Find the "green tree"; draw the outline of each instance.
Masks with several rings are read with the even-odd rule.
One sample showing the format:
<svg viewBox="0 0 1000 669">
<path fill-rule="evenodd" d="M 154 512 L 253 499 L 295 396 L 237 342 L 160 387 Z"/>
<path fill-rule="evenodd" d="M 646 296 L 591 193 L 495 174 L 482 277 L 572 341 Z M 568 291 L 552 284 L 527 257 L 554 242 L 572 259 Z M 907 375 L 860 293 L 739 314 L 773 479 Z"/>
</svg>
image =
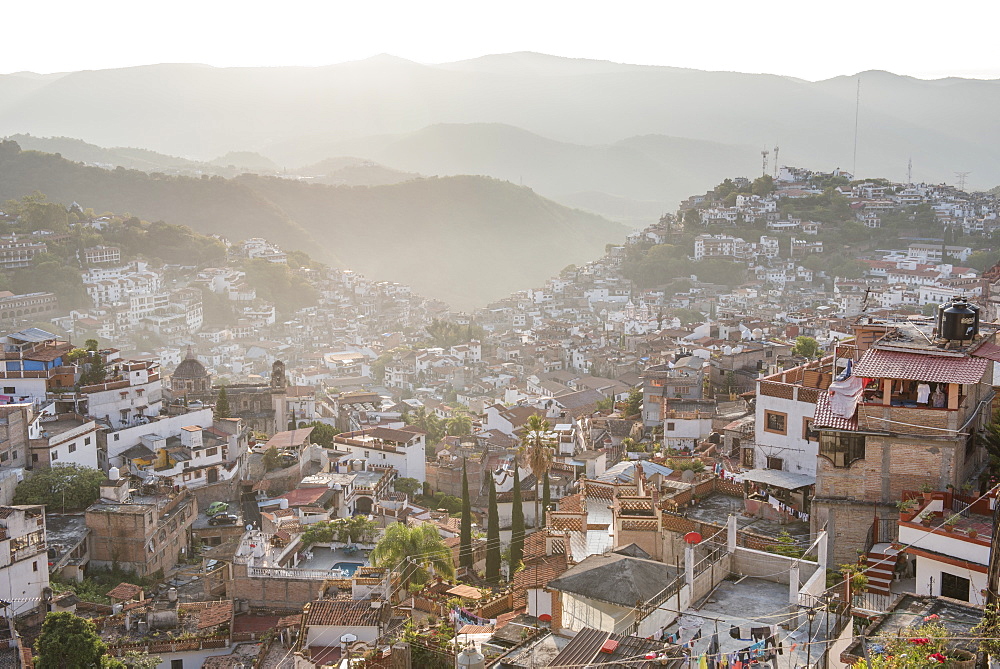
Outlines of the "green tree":
<svg viewBox="0 0 1000 669">
<path fill-rule="evenodd" d="M 542 479 L 547 477 L 548 472 L 551 468 L 554 457 L 553 449 L 547 444 L 548 434 L 552 428 L 550 423 L 538 414 L 532 414 L 528 419 L 522 441 L 521 451 L 524 458 L 535 479 L 534 519 L 537 528 L 540 517 L 539 510 L 540 484 Z"/>
<path fill-rule="evenodd" d="M 88 339 L 85 341 L 86 353 L 86 357 L 80 359 L 84 360 L 84 370 L 80 377 L 80 385 L 84 386 L 104 383 L 107 375 L 106 365 L 103 357 L 99 349 L 99 342 L 95 339 Z"/>
<path fill-rule="evenodd" d="M 613 412 L 614 408 L 614 400 L 611 396 L 598 401 L 596 405 L 597 411 L 603 413 L 609 413 Z"/>
<path fill-rule="evenodd" d="M 472 421 L 469 415 L 464 413 L 460 413 L 447 420 L 446 425 L 446 431 L 448 435 L 457 436 L 465 436 L 471 434 L 472 430 Z"/>
<path fill-rule="evenodd" d="M 272 446 L 265 451 L 262 460 L 265 470 L 266 471 L 271 471 L 280 467 L 281 463 L 281 459 L 276 447 Z"/>
<path fill-rule="evenodd" d="M 472 519 L 470 495 L 466 461 L 463 458 L 462 487 L 462 504 L 460 526 L 459 563 L 460 567 L 472 568 L 474 561 L 472 546 Z"/>
<path fill-rule="evenodd" d="M 623 417 L 634 416 L 641 413 L 643 401 L 643 394 L 641 389 L 637 388 L 634 388 L 630 390 L 627 400 L 626 399 L 622 413 Z"/>
<path fill-rule="evenodd" d="M 90 621 L 67 612 L 51 612 L 46 615 L 41 632 L 35 644 L 35 650 L 38 656 L 35 666 L 39 669 L 82 669 L 101 666 L 107 647 L 98 634 L 95 625 Z"/>
<path fill-rule="evenodd" d="M 215 407 L 214 414 L 215 418 L 219 419 L 230 418 L 231 416 L 231 411 L 226 388 L 227 387 L 223 386 L 219 390 Z"/>
<path fill-rule="evenodd" d="M 523 560 L 526 527 L 524 518 L 521 486 L 518 466 L 515 461 L 514 468 L 514 475 L 512 497 L 512 518 L 511 529 L 510 558 L 509 564 L 511 578 L 519 568 Z"/>
<path fill-rule="evenodd" d="M 412 496 L 418 493 L 422 487 L 420 482 L 416 478 L 402 477 L 396 479 L 394 482 L 394 490 L 407 495 Z"/>
<path fill-rule="evenodd" d="M 792 350 L 792 355 L 802 356 L 811 359 L 816 358 L 821 351 L 821 349 L 817 341 L 813 337 L 799 335 L 796 339 L 795 344 Z"/>
<path fill-rule="evenodd" d="M 450 550 L 444 543 L 435 526 L 429 523 L 411 527 L 401 523 L 393 523 L 388 526 L 369 557 L 374 565 L 400 571 L 403 588 L 408 590 L 411 584 L 423 585 L 430 577 L 431 570 L 442 577 L 451 579 L 454 575 L 454 567 Z"/>
<path fill-rule="evenodd" d="M 332 448 L 335 436 L 341 432 L 336 428 L 326 423 L 318 421 L 311 421 L 305 424 L 306 427 L 312 427 L 313 431 L 310 435 L 310 441 L 325 448 Z"/>
<path fill-rule="evenodd" d="M 538 527 L 542 528 L 547 526 L 546 518 L 551 502 L 550 482 L 548 473 L 546 472 L 543 479 L 542 496 L 542 512 L 541 521 Z"/>
<path fill-rule="evenodd" d="M 44 504 L 50 509 L 82 510 L 92 504 L 99 498 L 101 482 L 106 478 L 103 472 L 76 464 L 69 464 L 36 471 L 30 476 L 18 484 L 15 489 L 14 504 Z"/>
<path fill-rule="evenodd" d="M 485 577 L 488 582 L 494 584 L 498 583 L 500 576 L 501 554 L 498 503 L 495 482 L 491 471 L 487 475 L 489 482 L 489 495 L 488 500 L 486 554 Z"/>
</svg>

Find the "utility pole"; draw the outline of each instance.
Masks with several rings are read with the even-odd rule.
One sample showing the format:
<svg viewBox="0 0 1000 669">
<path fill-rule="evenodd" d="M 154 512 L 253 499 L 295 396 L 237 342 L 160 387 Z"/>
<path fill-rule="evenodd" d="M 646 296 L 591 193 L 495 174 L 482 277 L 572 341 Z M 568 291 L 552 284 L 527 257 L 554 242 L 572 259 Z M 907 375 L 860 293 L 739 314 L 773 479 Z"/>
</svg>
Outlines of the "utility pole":
<svg viewBox="0 0 1000 669">
<path fill-rule="evenodd" d="M 912 186 L 913 183 L 912 178 L 912 157 L 908 161 L 907 180 L 907 184 Z"/>
</svg>

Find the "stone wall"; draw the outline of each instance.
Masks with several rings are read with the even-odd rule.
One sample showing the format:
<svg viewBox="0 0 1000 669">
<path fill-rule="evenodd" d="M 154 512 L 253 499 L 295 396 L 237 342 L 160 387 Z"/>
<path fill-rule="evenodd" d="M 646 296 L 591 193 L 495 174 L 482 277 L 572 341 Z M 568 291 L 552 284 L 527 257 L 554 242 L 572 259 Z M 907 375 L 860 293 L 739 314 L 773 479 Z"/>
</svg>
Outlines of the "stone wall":
<svg viewBox="0 0 1000 669">
<path fill-rule="evenodd" d="M 252 578 L 246 575 L 246 567 L 242 565 L 233 565 L 232 598 L 246 600 L 252 606 L 261 606 L 288 609 L 299 609 L 307 603 L 318 598 L 324 581 L 317 580 L 270 578 Z"/>
</svg>

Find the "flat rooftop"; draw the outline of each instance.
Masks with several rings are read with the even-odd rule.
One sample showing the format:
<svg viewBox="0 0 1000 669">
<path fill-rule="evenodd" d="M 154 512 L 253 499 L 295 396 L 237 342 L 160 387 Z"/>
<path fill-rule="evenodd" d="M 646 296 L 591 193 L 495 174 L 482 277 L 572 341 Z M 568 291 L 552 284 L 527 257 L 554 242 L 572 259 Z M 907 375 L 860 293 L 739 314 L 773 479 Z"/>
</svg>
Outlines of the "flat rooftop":
<svg viewBox="0 0 1000 669">
<path fill-rule="evenodd" d="M 702 636 L 691 652 L 692 657 L 697 657 L 707 649 L 717 624 L 719 633 L 720 651 L 726 653 L 739 651 L 754 643 L 750 636 L 750 628 L 771 625 L 779 625 L 777 636 L 783 644 L 784 655 L 778 660 L 782 666 L 806 666 L 806 649 L 801 646 L 809 637 L 807 620 L 804 614 L 799 615 L 798 625 L 791 624 L 788 585 L 756 578 L 744 578 L 737 581 L 723 580 L 699 609 L 690 608 L 679 617 L 680 628 L 690 628 L 681 632 L 681 643 L 688 641 L 700 628 Z M 822 611 L 816 615 L 812 625 L 812 638 L 813 642 L 826 640 L 825 632 L 827 628 L 826 613 Z M 732 626 L 740 628 L 740 639 L 733 639 L 729 633 Z M 668 627 L 668 632 L 676 632 L 677 624 Z M 831 632 L 834 625 L 834 616 L 828 621 Z M 796 642 L 800 647 L 793 651 L 790 646 Z M 818 653 L 813 651 L 811 660 L 816 661 Z"/>
<path fill-rule="evenodd" d="M 809 545 L 810 523 L 797 521 L 783 524 L 774 521 L 743 516 L 744 499 L 716 492 L 700 500 L 698 504 L 684 509 L 682 515 L 691 519 L 725 526 L 730 515 L 736 515 L 738 529 L 743 529 L 766 536 L 777 537 L 782 531 L 786 531 L 800 544 Z"/>
</svg>

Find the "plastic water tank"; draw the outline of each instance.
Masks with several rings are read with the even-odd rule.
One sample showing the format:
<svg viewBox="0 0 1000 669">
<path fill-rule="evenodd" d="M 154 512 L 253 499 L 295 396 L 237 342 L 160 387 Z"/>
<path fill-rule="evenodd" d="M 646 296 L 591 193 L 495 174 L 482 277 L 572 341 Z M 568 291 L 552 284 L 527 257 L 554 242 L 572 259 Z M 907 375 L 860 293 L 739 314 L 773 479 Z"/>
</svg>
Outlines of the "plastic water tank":
<svg viewBox="0 0 1000 669">
<path fill-rule="evenodd" d="M 485 663 L 484 656 L 473 647 L 470 646 L 463 649 L 456 658 L 456 664 L 459 669 L 485 669 Z"/>
<path fill-rule="evenodd" d="M 938 316 L 938 332 L 940 337 L 950 341 L 972 340 L 978 332 L 979 318 L 979 308 L 962 297 L 955 297 L 947 303 L 940 305 Z"/>
<path fill-rule="evenodd" d="M 115 467 L 111 467 L 109 470 L 108 475 L 109 480 L 113 481 L 117 481 L 120 477 L 120 472 L 119 468 Z"/>
</svg>

